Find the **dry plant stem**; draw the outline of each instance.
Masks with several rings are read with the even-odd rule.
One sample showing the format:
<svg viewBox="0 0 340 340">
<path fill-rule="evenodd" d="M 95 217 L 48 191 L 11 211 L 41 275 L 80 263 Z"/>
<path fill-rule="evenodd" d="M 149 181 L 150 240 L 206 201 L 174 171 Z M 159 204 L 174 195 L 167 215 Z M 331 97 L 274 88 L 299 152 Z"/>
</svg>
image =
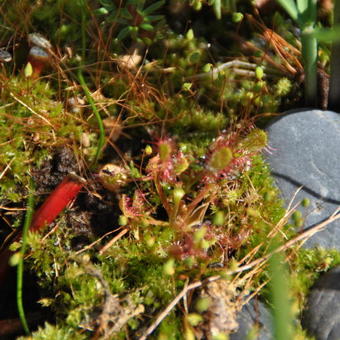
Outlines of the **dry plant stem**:
<svg viewBox="0 0 340 340">
<path fill-rule="evenodd" d="M 14 159 L 13 157 L 8 164 L 7 164 L 5 168 L 0 175 L 0 181 L 6 173 L 10 167 L 11 163 L 15 160 Z"/>
<path fill-rule="evenodd" d="M 242 304 L 243 305 L 245 305 L 249 303 L 253 298 L 257 296 L 264 286 L 265 287 L 269 282 L 269 280 L 267 280 L 261 284 L 253 293 L 249 294 L 245 300 Z"/>
<path fill-rule="evenodd" d="M 10 91 L 10 96 L 16 100 L 19 103 L 35 115 L 39 117 L 41 119 L 47 124 L 54 129 L 53 123 L 52 125 L 44 116 L 43 116 L 35 111 L 29 106 L 17 97 L 11 92 Z"/>
<path fill-rule="evenodd" d="M 178 303 L 189 291 L 199 287 L 202 286 L 203 282 L 202 281 L 198 281 L 191 284 L 185 287 L 176 297 L 159 315 L 156 319 L 144 333 L 139 339 L 140 340 L 145 340 L 157 327 L 162 321 Z M 209 279 L 215 278 L 215 280 L 221 277 L 212 277 Z M 209 280 L 210 283 L 214 280 Z"/>
<path fill-rule="evenodd" d="M 13 208 L 2 206 L 0 204 L 0 210 L 13 211 L 24 211 L 27 209 L 25 208 Z"/>
<path fill-rule="evenodd" d="M 210 78 L 215 79 L 217 75 L 226 69 L 231 69 L 235 71 L 240 70 L 239 67 L 242 67 L 244 72 L 245 71 L 254 70 L 256 69 L 257 65 L 255 64 L 250 63 L 242 61 L 236 59 L 222 64 L 214 68 L 210 71 L 205 73 L 202 73 L 185 78 L 188 80 L 208 79 Z"/>
<path fill-rule="evenodd" d="M 199 192 L 195 198 L 188 206 L 188 210 L 190 211 L 194 209 L 202 200 L 210 194 L 211 196 L 210 201 L 214 199 L 215 195 L 214 185 L 212 185 L 208 184 Z M 212 191 L 211 193 L 209 192 Z"/>
<path fill-rule="evenodd" d="M 286 224 L 287 220 L 294 212 L 299 205 L 300 207 L 300 203 L 296 203 L 292 208 L 287 211 L 284 217 L 280 219 L 280 220 L 276 225 L 269 233 L 267 236 L 267 238 L 273 238 L 278 232 L 282 233 L 282 232 L 281 228 Z"/>
<path fill-rule="evenodd" d="M 329 224 L 340 218 L 340 206 L 328 219 L 314 227 L 302 233 L 284 244 L 265 256 L 254 261 L 246 265 L 240 266 L 238 269 L 225 272 L 225 275 L 230 275 L 237 274 L 255 267 L 255 266 L 262 265 L 269 260 L 269 258 L 275 254 L 287 249 L 296 243 L 305 240 L 320 231 L 324 228 Z M 223 278 L 220 276 L 213 276 L 203 281 L 198 281 L 193 283 L 186 286 L 164 310 L 160 313 L 156 319 L 147 329 L 144 333 L 138 340 L 145 340 L 158 326 L 171 311 L 188 292 L 201 286 L 204 284 L 218 280 Z"/>
<path fill-rule="evenodd" d="M 237 75 L 249 77 L 256 77 L 255 69 L 259 65 L 251 63 L 242 61 L 236 59 L 231 61 L 224 63 L 214 68 L 210 72 L 202 73 L 184 78 L 190 81 L 194 80 L 207 79 L 212 79 L 212 80 L 216 79 L 218 75 L 222 72 L 227 69 L 231 70 Z M 282 73 L 279 74 L 273 70 L 266 67 L 264 67 L 265 76 L 268 77 L 282 76 Z"/>
<path fill-rule="evenodd" d="M 101 241 L 103 239 L 109 235 L 116 232 L 118 230 L 115 230 L 108 232 L 101 237 L 96 240 L 82 249 L 81 249 L 74 254 L 78 255 L 90 249 L 95 245 Z"/>
<path fill-rule="evenodd" d="M 296 48 L 290 44 L 278 34 L 264 25 L 264 24 L 256 20 L 253 16 L 248 14 L 246 16 L 250 23 L 255 26 L 255 28 L 261 32 L 263 38 L 274 50 L 277 55 L 281 58 L 283 63 L 289 72 L 291 72 L 294 74 L 298 71 L 302 71 L 303 67 L 300 61 L 299 62 L 299 57 L 302 53 Z M 292 63 L 294 66 L 293 68 Z"/>
<path fill-rule="evenodd" d="M 99 252 L 100 256 L 101 255 L 108 249 L 119 239 L 129 231 L 129 229 L 127 228 L 125 229 L 124 229 L 117 235 L 111 240 L 103 247 L 102 248 Z"/>
<path fill-rule="evenodd" d="M 312 236 L 326 227 L 326 226 L 340 218 L 340 206 L 330 217 L 323 222 L 303 232 L 297 236 L 287 242 L 268 254 L 246 265 L 240 267 L 235 271 L 227 274 L 234 274 L 234 273 L 247 270 L 263 262 L 266 262 L 273 255 L 285 250 L 289 248 L 295 244 L 300 241 L 305 241 Z"/>
</svg>

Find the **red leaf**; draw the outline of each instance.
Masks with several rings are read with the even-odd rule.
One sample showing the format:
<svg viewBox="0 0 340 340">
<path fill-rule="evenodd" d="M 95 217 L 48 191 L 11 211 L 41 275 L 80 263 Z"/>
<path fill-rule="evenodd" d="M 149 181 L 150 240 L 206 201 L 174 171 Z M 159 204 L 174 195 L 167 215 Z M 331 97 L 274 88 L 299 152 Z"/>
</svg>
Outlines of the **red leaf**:
<svg viewBox="0 0 340 340">
<path fill-rule="evenodd" d="M 63 180 L 49 196 L 35 213 L 32 220 L 29 230 L 32 231 L 38 231 L 53 222 L 59 214 L 77 195 L 83 186 L 83 180 L 75 175 L 68 175 Z M 4 279 L 5 279 L 9 264 L 7 264 L 12 253 L 7 246 L 0 253 L 0 285 L 2 284 Z M 19 241 L 21 238 L 21 232 L 16 235 L 12 241 Z"/>
<path fill-rule="evenodd" d="M 63 180 L 50 195 L 45 201 L 39 209 L 34 214 L 30 228 L 30 231 L 36 231 L 52 223 L 59 214 L 77 195 L 81 189 L 83 185 L 77 177 L 73 176 L 66 176 Z"/>
</svg>

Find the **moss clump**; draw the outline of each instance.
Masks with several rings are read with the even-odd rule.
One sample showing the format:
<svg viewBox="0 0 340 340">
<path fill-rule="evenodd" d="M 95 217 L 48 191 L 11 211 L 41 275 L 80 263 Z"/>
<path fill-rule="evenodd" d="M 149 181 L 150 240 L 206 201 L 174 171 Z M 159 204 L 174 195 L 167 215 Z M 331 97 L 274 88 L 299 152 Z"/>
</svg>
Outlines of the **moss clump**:
<svg viewBox="0 0 340 340">
<path fill-rule="evenodd" d="M 87 131 L 87 127 L 79 123 L 80 117 L 72 115 L 66 110 L 61 102 L 56 100 L 56 92 L 47 81 L 33 81 L 19 76 L 8 79 L 0 79 L 1 85 L 1 101 L 7 104 L 0 106 L 0 151 L 2 155 L 0 162 L 0 167 L 5 175 L 0 185 L 0 200 L 15 202 L 23 201 L 22 193 L 20 187 L 25 187 L 29 175 L 29 169 L 40 167 L 45 160 L 51 157 L 51 150 L 56 147 L 66 145 L 75 150 L 79 149 L 82 133 Z M 94 154 L 88 150 L 87 154 Z"/>
<path fill-rule="evenodd" d="M 292 282 L 292 291 L 296 294 L 300 309 L 303 308 L 304 303 L 309 290 L 314 284 L 321 274 L 339 265 L 340 263 L 340 252 L 334 249 L 330 250 L 319 248 L 312 249 L 301 249 L 292 260 L 291 264 L 292 270 L 291 278 Z"/>
<path fill-rule="evenodd" d="M 32 251 L 30 266 L 37 274 L 42 285 L 49 288 L 52 294 L 41 301 L 57 311 L 58 323 L 82 335 L 78 328 L 91 330 L 99 326 L 97 320 L 103 318 L 109 297 L 115 296 L 117 311 L 110 316 L 111 320 L 119 316 L 123 329 L 110 330 L 117 337 L 140 331 L 147 320 L 146 315 L 156 315 L 172 301 L 188 280 L 200 280 L 219 271 L 209 267 L 224 257 L 223 266 L 232 268 L 237 260 L 266 238 L 268 233 L 282 215 L 283 211 L 268 176 L 268 169 L 260 157 L 249 156 L 262 147 L 255 137 L 256 131 L 248 135 L 221 134 L 209 147 L 211 155 L 227 146 L 232 151 L 232 160 L 220 164 L 217 170 L 208 166 L 213 158 L 206 157 L 206 166 L 195 167 L 196 160 L 179 151 L 175 142 L 169 139 L 160 140 L 158 152 L 150 156 L 146 170 L 149 184 L 134 189 L 133 198 L 123 193 L 120 204 L 121 212 L 125 219 L 124 225 L 129 228 L 129 236 L 118 239 L 104 254 L 98 254 L 98 248 L 92 247 L 79 256 L 70 242 L 72 232 L 61 223 L 59 229 L 42 243 L 37 235 L 32 234 L 29 239 Z M 181 333 L 181 318 L 177 309 L 168 316 L 173 322 L 164 321 L 157 333 L 160 337 Z M 176 171 L 177 159 L 186 159 L 189 166 L 180 172 Z M 242 157 L 252 160 L 253 168 L 243 164 Z M 270 201 L 265 194 L 268 190 L 272 193 Z M 141 190 L 148 190 L 148 202 L 145 195 Z M 164 155 L 164 145 L 170 146 Z M 257 255 L 265 254 L 265 247 Z M 222 214 L 222 218 L 216 219 L 217 214 Z M 57 298 L 53 298 L 54 292 L 58 292 Z M 181 196 L 174 195 L 181 190 Z M 158 214 L 161 208 L 164 214 Z M 131 187 L 127 192 L 133 192 Z"/>
<path fill-rule="evenodd" d="M 63 325 L 58 326 L 56 325 L 52 325 L 48 323 L 44 323 L 46 324 L 43 327 L 39 327 L 39 329 L 31 335 L 35 338 L 33 339 L 42 340 L 51 339 L 60 340 L 64 340 L 62 339 L 69 340 L 82 340 L 87 339 L 87 335 L 85 334 L 80 334 L 76 332 L 71 328 L 66 327 Z M 18 340 L 22 340 L 27 339 L 27 337 L 19 337 Z"/>
</svg>

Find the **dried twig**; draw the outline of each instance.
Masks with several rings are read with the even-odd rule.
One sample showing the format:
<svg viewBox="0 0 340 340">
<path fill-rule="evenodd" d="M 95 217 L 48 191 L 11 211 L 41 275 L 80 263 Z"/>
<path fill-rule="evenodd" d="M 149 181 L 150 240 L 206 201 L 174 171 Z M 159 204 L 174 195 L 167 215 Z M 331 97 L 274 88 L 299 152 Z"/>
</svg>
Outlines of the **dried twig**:
<svg viewBox="0 0 340 340">
<path fill-rule="evenodd" d="M 16 100 L 19 103 L 27 109 L 32 113 L 37 116 L 41 119 L 51 127 L 54 129 L 53 123 L 52 125 L 45 117 L 38 113 L 20 99 L 17 97 L 11 92 L 10 91 L 10 96 Z"/>
<path fill-rule="evenodd" d="M 129 231 L 129 229 L 127 228 L 125 228 L 104 246 L 103 246 L 99 252 L 100 256 L 101 255 L 108 249 L 119 239 Z"/>
<path fill-rule="evenodd" d="M 98 243 L 107 236 L 113 233 L 117 232 L 117 230 L 113 230 L 111 231 L 106 233 L 102 236 L 90 244 L 81 249 L 75 253 L 77 255 L 91 248 Z"/>
<path fill-rule="evenodd" d="M 157 327 L 170 312 L 187 293 L 192 290 L 199 287 L 208 282 L 212 282 L 216 280 L 220 279 L 220 276 L 213 276 L 208 279 L 204 282 L 200 281 L 195 282 L 185 287 L 176 297 L 159 315 L 156 319 L 147 329 L 144 333 L 139 339 L 140 340 L 145 340 Z"/>
<path fill-rule="evenodd" d="M 246 265 L 240 267 L 233 272 L 227 274 L 233 274 L 237 272 L 245 271 L 263 262 L 268 261 L 271 256 L 287 249 L 295 244 L 300 241 L 304 241 L 323 229 L 328 225 L 336 220 L 340 218 L 340 206 L 331 216 L 324 221 L 313 227 L 312 227 L 298 235 L 268 254 Z"/>
<path fill-rule="evenodd" d="M 9 169 L 11 164 L 14 160 L 16 158 L 12 158 L 8 164 L 7 164 L 5 168 L 0 175 L 0 181 L 6 173 L 8 169 Z"/>
</svg>

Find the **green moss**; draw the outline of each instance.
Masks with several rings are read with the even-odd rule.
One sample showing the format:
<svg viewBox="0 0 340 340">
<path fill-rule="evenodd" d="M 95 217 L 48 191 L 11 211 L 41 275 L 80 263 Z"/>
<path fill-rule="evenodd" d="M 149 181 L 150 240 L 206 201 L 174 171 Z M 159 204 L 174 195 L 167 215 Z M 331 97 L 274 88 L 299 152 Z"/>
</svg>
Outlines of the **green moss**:
<svg viewBox="0 0 340 340">
<path fill-rule="evenodd" d="M 179 318 L 177 317 L 175 313 L 170 313 L 164 320 L 160 326 L 158 332 L 157 330 L 157 335 L 155 338 L 159 340 L 178 340 L 183 339 L 183 335 L 182 326 Z"/>
<path fill-rule="evenodd" d="M 303 304 L 305 297 L 309 290 L 322 273 L 326 272 L 340 264 L 340 254 L 338 250 L 332 249 L 328 250 L 321 248 L 307 249 L 301 248 L 297 254 L 296 252 L 296 258 L 291 262 L 292 270 L 292 275 L 293 291 L 298 295 L 300 304 Z"/>
<path fill-rule="evenodd" d="M 7 104 L 0 106 L 0 152 L 2 156 L 0 160 L 0 167 L 3 171 L 7 166 L 7 169 L 0 185 L 0 200 L 9 200 L 13 202 L 18 202 L 22 200 L 21 193 L 21 187 L 26 185 L 29 174 L 29 168 L 39 167 L 45 159 L 50 156 L 52 146 L 68 143 L 71 145 L 80 139 L 80 135 L 84 128 L 78 124 L 77 117 L 73 117 L 67 114 L 63 107 L 62 103 L 55 100 L 55 90 L 51 88 L 48 82 L 40 81 L 33 81 L 19 77 L 13 77 L 8 80 L 0 79 L 2 87 L 1 98 L 2 102 Z"/>
<path fill-rule="evenodd" d="M 82 334 L 77 332 L 73 329 L 68 327 L 65 327 L 65 325 L 52 325 L 48 323 L 45 323 L 44 327 L 40 327 L 37 331 L 33 332 L 31 336 L 27 337 L 19 337 L 18 340 L 30 339 L 43 340 L 53 339 L 56 340 L 83 340 L 89 338 L 85 335 L 87 334 Z"/>
</svg>

